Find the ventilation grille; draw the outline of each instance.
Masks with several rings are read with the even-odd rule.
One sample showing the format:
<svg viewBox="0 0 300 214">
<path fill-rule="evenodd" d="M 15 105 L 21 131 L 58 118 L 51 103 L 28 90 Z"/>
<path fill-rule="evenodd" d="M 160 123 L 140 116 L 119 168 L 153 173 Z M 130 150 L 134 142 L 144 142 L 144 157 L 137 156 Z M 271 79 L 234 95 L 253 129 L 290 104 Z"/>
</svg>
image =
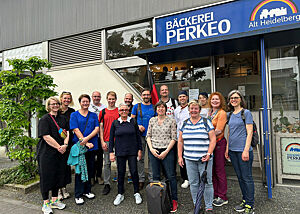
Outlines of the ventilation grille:
<svg viewBox="0 0 300 214">
<path fill-rule="evenodd" d="M 55 40 L 49 42 L 49 58 L 51 63 L 53 67 L 58 66 L 80 63 L 98 60 L 102 59 L 101 55 L 102 51 L 101 36 L 101 31 L 94 32 L 73 36 Z"/>
</svg>

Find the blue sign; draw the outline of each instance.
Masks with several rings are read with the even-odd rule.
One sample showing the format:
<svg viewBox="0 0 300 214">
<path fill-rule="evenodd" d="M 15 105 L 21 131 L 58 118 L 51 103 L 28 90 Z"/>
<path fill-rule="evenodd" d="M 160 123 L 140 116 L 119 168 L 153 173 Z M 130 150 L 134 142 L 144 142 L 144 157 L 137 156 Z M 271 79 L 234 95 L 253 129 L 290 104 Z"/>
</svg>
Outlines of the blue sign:
<svg viewBox="0 0 300 214">
<path fill-rule="evenodd" d="M 258 30 L 292 24 L 299 23 L 300 21 L 300 14 L 297 5 L 300 5 L 300 0 L 240 0 L 213 6 L 176 14 L 168 16 L 155 18 L 155 37 L 160 46 L 164 46 L 204 39 L 219 37 L 226 35 L 231 35 Z"/>
</svg>

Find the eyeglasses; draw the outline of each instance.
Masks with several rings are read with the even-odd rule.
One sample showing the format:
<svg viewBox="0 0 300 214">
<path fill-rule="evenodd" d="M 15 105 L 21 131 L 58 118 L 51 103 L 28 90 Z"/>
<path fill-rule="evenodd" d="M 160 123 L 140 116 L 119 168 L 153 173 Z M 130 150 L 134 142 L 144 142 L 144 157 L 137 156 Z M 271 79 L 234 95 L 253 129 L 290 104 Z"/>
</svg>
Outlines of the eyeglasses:
<svg viewBox="0 0 300 214">
<path fill-rule="evenodd" d="M 61 104 L 59 103 L 53 103 L 48 105 L 57 106 L 55 105 L 59 106 Z"/>
<path fill-rule="evenodd" d="M 127 109 L 119 109 L 120 112 L 126 112 L 130 110 Z"/>
<path fill-rule="evenodd" d="M 237 100 L 241 97 L 230 97 L 230 100 Z"/>
<path fill-rule="evenodd" d="M 62 94 L 71 94 L 71 92 L 63 91 Z"/>
<path fill-rule="evenodd" d="M 92 96 L 95 98 L 101 98 L 101 96 Z"/>
<path fill-rule="evenodd" d="M 142 96 L 151 96 L 151 94 L 142 94 Z"/>
</svg>

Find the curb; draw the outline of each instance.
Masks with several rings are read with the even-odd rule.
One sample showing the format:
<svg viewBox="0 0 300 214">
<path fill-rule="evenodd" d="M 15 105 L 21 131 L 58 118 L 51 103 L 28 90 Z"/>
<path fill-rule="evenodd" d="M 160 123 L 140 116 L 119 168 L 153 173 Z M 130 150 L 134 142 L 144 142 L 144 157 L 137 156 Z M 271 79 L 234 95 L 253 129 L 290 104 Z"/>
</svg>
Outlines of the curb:
<svg viewBox="0 0 300 214">
<path fill-rule="evenodd" d="M 23 193 L 26 194 L 35 190 L 38 189 L 39 185 L 39 183 L 41 182 L 37 181 L 33 183 L 28 185 L 14 184 L 4 184 L 4 189 L 18 191 Z"/>
</svg>

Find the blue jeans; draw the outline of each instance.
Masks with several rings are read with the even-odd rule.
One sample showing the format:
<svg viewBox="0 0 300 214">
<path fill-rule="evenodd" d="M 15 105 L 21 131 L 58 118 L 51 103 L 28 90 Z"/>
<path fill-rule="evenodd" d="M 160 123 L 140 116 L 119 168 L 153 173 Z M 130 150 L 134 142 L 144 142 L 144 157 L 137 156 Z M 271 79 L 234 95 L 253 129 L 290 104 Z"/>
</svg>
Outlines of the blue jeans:
<svg viewBox="0 0 300 214">
<path fill-rule="evenodd" d="M 185 159 L 188 177 L 190 185 L 190 189 L 194 205 L 196 202 L 197 192 L 198 192 L 200 184 L 200 178 L 202 174 L 205 169 L 205 163 L 200 160 L 198 161 L 194 161 Z M 212 181 L 212 172 L 213 158 L 210 158 L 207 168 L 207 184 L 205 184 L 204 196 L 205 206 L 206 209 L 212 209 L 213 207 L 212 205 L 214 193 Z"/>
<path fill-rule="evenodd" d="M 171 194 L 172 200 L 178 200 L 177 193 L 177 185 L 176 174 L 174 166 L 174 150 L 171 150 L 163 160 L 156 158 L 150 151 L 149 153 L 150 161 L 152 168 L 153 178 L 154 182 L 156 180 L 160 180 L 160 179 L 161 170 L 160 172 L 161 163 L 164 169 L 168 180 L 169 180 L 171 189 Z"/>
<path fill-rule="evenodd" d="M 242 158 L 242 152 L 238 152 L 230 151 L 229 149 L 229 155 L 233 166 L 239 181 L 240 188 L 242 192 L 243 198 L 243 200 L 245 200 L 247 205 L 253 206 L 254 204 L 254 184 L 252 176 L 252 169 L 253 155 L 253 151 L 249 151 L 249 161 L 243 161 Z"/>
</svg>

